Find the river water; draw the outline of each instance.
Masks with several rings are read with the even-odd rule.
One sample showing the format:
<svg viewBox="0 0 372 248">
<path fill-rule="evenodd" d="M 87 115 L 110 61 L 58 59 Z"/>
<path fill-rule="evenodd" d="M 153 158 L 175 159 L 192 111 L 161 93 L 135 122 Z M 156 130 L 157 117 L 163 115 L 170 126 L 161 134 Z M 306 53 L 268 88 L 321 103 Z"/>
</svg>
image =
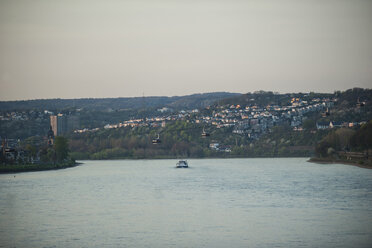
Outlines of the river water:
<svg viewBox="0 0 372 248">
<path fill-rule="evenodd" d="M 175 169 L 176 160 L 142 160 L 86 161 L 80 166 L 62 170 L 0 175 L 0 247 L 177 247 L 360 247 L 372 247 L 372 170 L 337 164 L 330 165 L 307 163 L 305 158 L 275 159 L 215 159 L 189 160 L 190 169 Z"/>
</svg>

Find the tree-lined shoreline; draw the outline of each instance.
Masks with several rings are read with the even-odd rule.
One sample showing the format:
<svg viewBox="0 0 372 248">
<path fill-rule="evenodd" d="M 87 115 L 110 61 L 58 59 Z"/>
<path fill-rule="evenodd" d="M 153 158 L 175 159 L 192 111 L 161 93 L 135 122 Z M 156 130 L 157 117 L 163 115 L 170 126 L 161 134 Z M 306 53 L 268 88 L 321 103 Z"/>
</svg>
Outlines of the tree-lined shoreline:
<svg viewBox="0 0 372 248">
<path fill-rule="evenodd" d="M 6 165 L 0 165 L 0 174 L 9 174 L 13 173 L 30 172 L 41 171 L 52 170 L 56 170 L 69 168 L 77 166 L 82 163 L 75 162 L 75 160 L 71 160 L 63 163 L 51 164 L 26 164 Z"/>
<path fill-rule="evenodd" d="M 82 119 L 79 129 L 61 131 L 55 139 L 49 133 L 57 133 L 56 125 L 48 131 L 48 137 L 41 135 L 29 136 L 24 139 L 15 139 L 11 131 L 24 130 L 12 124 L 31 120 L 36 113 L 35 123 L 42 119 L 39 112 L 7 112 L 0 118 L 0 124 L 8 124 L 13 128 L 1 130 L 14 139 L 3 139 L 1 162 L 9 171 L 8 165 L 21 170 L 34 170 L 46 168 L 58 168 L 71 159 L 80 160 L 143 159 L 210 158 L 239 158 L 312 157 L 311 162 L 336 162 L 369 166 L 368 150 L 371 149 L 372 90 L 355 88 L 342 92 L 337 91 L 332 94 L 314 93 L 291 93 L 283 94 L 262 91 L 244 94 L 214 101 L 210 97 L 216 94 L 189 97 L 187 103 L 195 103 L 196 99 L 205 98 L 206 103 L 214 103 L 204 108 L 172 110 L 167 104 L 158 109 L 153 107 L 149 108 L 144 104 L 136 109 L 116 109 L 119 105 L 102 112 L 94 112 L 94 104 L 103 103 L 107 100 L 96 101 L 94 98 L 88 101 L 92 105 L 90 109 L 63 109 L 44 112 L 50 115 L 60 112 L 67 115 L 75 113 Z M 190 106 L 183 102 L 180 106 Z"/>
</svg>

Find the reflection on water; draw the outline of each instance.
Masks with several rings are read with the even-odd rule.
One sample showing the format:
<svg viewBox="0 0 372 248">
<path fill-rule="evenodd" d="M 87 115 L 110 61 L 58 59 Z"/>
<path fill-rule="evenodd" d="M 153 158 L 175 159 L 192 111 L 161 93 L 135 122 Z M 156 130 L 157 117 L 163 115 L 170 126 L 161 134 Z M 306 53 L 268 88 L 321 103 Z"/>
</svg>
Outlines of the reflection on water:
<svg viewBox="0 0 372 248">
<path fill-rule="evenodd" d="M 271 247 L 372 247 L 372 170 L 343 165 L 322 165 L 306 163 L 306 159 L 290 159 L 219 159 L 189 160 L 189 169 L 175 169 L 176 160 L 157 160 L 85 161 L 84 165 L 64 170 L 27 173 L 0 175 L 0 247 Z"/>
</svg>

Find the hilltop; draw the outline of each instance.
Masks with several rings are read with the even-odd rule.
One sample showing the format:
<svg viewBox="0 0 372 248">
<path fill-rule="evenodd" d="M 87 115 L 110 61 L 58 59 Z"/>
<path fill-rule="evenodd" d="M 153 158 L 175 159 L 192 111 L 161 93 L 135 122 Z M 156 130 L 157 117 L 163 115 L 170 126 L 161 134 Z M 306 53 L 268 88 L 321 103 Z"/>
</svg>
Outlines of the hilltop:
<svg viewBox="0 0 372 248">
<path fill-rule="evenodd" d="M 241 157 L 313 156 L 315 145 L 329 133 L 342 127 L 353 129 L 357 129 L 372 118 L 371 104 L 372 100 L 371 90 L 355 88 L 344 92 L 337 92 L 333 94 L 307 93 L 285 94 L 275 94 L 271 92 L 255 92 L 220 100 L 208 108 L 197 110 L 161 113 L 157 113 L 150 117 L 133 119 L 107 125 L 103 128 L 91 130 L 85 129 L 71 136 L 71 148 L 75 151 L 78 158 L 106 159 L 111 158 L 143 158 L 166 157 L 227 157 L 231 156 Z M 151 142 L 159 133 L 162 142 L 154 146 Z M 203 136 L 203 132 L 208 132 L 209 136 Z"/>
<path fill-rule="evenodd" d="M 153 108 L 166 106 L 177 109 L 188 108 L 203 108 L 214 103 L 219 100 L 226 98 L 241 95 L 236 93 L 220 92 L 214 92 L 212 93 L 196 94 L 181 96 L 171 96 L 173 97 L 161 96 L 135 97 L 105 98 L 91 98 L 69 99 L 42 99 L 32 100 L 10 101 L 0 101 L 0 111 L 16 111 L 39 110 L 62 111 L 68 109 L 81 109 L 89 111 L 109 111 L 134 109 Z"/>
<path fill-rule="evenodd" d="M 372 119 L 372 90 L 355 88 L 343 92 L 325 93 L 294 93 L 282 94 L 262 91 L 244 94 L 220 93 L 199 94 L 181 97 L 153 98 L 134 98 L 129 100 L 135 108 L 123 109 L 128 99 L 96 99 L 96 103 L 87 101 L 75 108 L 71 107 L 72 102 L 65 102 L 66 108 L 54 113 L 62 113 L 66 115 L 78 116 L 80 120 L 79 128 L 64 135 L 69 139 L 71 152 L 76 159 L 138 158 L 203 157 L 262 157 L 293 156 L 310 156 L 314 155 L 316 145 L 330 133 L 341 128 L 356 130 Z M 49 116 L 51 112 L 46 110 L 49 104 L 38 110 L 2 111 L 0 118 L 0 135 L 4 137 L 25 139 L 30 136 L 38 136 L 41 143 L 49 127 Z M 162 141 L 152 145 L 152 139 L 158 138 Z M 144 101 L 148 107 L 142 107 Z"/>
</svg>

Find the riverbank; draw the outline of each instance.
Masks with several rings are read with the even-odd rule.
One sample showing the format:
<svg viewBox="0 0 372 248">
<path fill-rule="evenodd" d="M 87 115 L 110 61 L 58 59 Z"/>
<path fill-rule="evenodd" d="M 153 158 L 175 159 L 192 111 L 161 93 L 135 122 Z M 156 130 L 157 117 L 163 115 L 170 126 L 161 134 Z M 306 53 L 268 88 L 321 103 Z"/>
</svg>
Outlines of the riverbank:
<svg viewBox="0 0 372 248">
<path fill-rule="evenodd" d="M 0 165 L 0 174 L 10 173 L 14 173 L 29 172 L 36 171 L 55 170 L 69 168 L 77 166 L 82 163 L 78 163 L 74 161 L 70 161 L 68 162 L 57 164 L 25 164 L 5 165 Z"/>
<path fill-rule="evenodd" d="M 74 154 L 71 156 L 76 160 L 94 160 L 98 161 L 103 160 L 144 160 L 154 159 L 152 160 L 167 159 L 177 159 L 181 158 L 186 159 L 221 159 L 244 158 L 298 158 L 302 157 L 303 158 L 308 158 L 312 155 L 291 154 L 279 155 L 275 156 L 255 155 L 256 156 L 248 155 L 235 155 L 237 154 L 232 155 L 227 153 L 222 153 L 222 152 L 219 154 L 215 154 L 207 156 L 195 156 L 189 157 L 191 156 L 169 155 L 165 155 L 143 156 L 110 156 L 102 158 L 97 158 L 89 156 L 74 156 Z"/>
<path fill-rule="evenodd" d="M 308 161 L 308 162 L 321 164 L 342 164 L 356 166 L 362 168 L 368 169 L 372 169 L 372 166 L 371 161 L 367 160 L 356 161 L 344 160 L 340 159 L 324 158 L 310 158 Z"/>
</svg>

